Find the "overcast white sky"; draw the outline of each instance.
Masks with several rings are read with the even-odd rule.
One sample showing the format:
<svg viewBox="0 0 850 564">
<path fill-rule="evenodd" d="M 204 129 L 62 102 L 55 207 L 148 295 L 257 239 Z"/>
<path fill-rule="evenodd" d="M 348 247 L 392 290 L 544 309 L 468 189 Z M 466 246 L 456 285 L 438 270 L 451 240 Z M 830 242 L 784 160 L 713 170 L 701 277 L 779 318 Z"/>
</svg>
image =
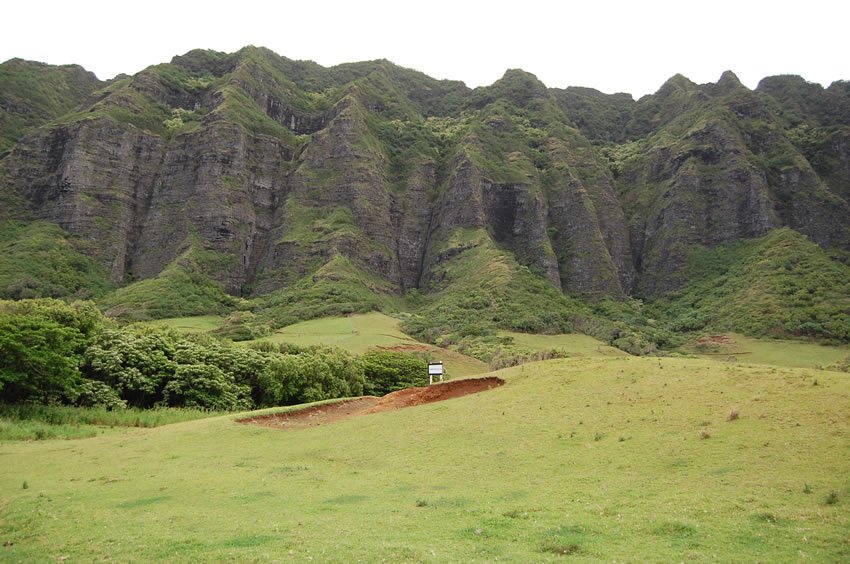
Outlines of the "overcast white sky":
<svg viewBox="0 0 850 564">
<path fill-rule="evenodd" d="M 462 80 L 471 87 L 491 84 L 509 68 L 520 68 L 533 73 L 550 87 L 587 86 L 606 92 L 629 92 L 636 97 L 653 92 L 669 77 L 678 72 L 699 83 L 716 81 L 724 70 L 731 69 L 752 89 L 762 77 L 777 74 L 797 74 L 826 86 L 835 80 L 850 78 L 847 24 L 850 4 L 840 0 L 775 1 L 709 0 L 700 2 L 651 0 L 585 0 L 581 2 L 528 0 L 477 2 L 434 0 L 422 2 L 363 0 L 335 1 L 310 0 L 267 2 L 244 0 L 189 2 L 153 0 L 134 2 L 82 0 L 56 2 L 9 2 L 0 10 L 5 24 L 0 40 L 0 61 L 18 57 L 55 64 L 78 63 L 105 79 L 120 73 L 131 74 L 197 47 L 231 52 L 249 44 L 264 46 L 292 59 L 310 59 L 327 66 L 345 62 L 384 58 L 439 78 Z"/>
</svg>

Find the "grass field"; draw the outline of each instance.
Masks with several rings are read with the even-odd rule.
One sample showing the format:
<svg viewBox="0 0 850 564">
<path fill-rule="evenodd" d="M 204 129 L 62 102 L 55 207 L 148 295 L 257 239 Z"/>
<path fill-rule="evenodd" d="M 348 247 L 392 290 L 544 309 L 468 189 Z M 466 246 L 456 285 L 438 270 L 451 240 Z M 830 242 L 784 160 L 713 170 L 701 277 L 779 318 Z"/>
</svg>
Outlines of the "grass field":
<svg viewBox="0 0 850 564">
<path fill-rule="evenodd" d="M 398 319 L 376 312 L 366 314 L 324 318 L 297 323 L 280 329 L 273 335 L 259 340 L 275 342 L 287 342 L 302 346 L 321 345 L 340 347 L 356 354 L 360 354 L 374 348 L 387 348 L 405 351 L 426 353 L 434 360 L 444 361 L 448 377 L 464 377 L 483 373 L 489 370 L 488 365 L 474 358 L 450 350 L 419 342 L 400 330 Z"/>
<path fill-rule="evenodd" d="M 590 336 L 576 333 L 572 334 L 541 335 L 516 332 L 500 331 L 498 335 L 512 337 L 515 345 L 519 347 L 533 351 L 537 351 L 549 349 L 559 349 L 567 351 L 572 356 L 600 357 L 605 356 L 627 356 L 627 353 L 606 344 Z"/>
<path fill-rule="evenodd" d="M 832 365 L 850 357 L 850 346 L 828 346 L 812 343 L 797 341 L 765 339 L 758 339 L 733 333 L 728 335 L 735 342 L 731 345 L 720 347 L 717 353 L 703 356 L 710 358 L 720 359 L 731 357 L 740 362 L 747 363 L 772 365 L 789 367 L 812 368 Z"/>
<path fill-rule="evenodd" d="M 0 404 L 0 441 L 9 440 L 31 440 L 87 438 L 119 429 L 134 427 L 154 427 L 213 416 L 217 413 L 196 409 L 179 409 L 175 408 L 143 409 L 132 408 L 115 410 L 109 410 L 104 407 L 78 407 L 58 405 L 15 404 Z"/>
<path fill-rule="evenodd" d="M 321 427 L 285 431 L 237 424 L 227 416 L 80 440 L 0 443 L 0 540 L 3 560 L 238 561 L 302 560 L 327 561 L 536 561 L 543 560 L 612 561 L 849 561 L 850 549 L 850 380 L 845 373 L 732 364 L 696 359 L 622 357 L 564 359 L 523 365 L 497 373 L 508 383 L 495 390 L 440 403 L 355 418 Z M 726 421 L 733 408 L 739 417 Z"/>
<path fill-rule="evenodd" d="M 400 330 L 398 320 L 378 312 L 372 313 L 339 317 L 329 317 L 297 323 L 278 330 L 272 336 L 261 339 L 274 342 L 287 342 L 302 346 L 323 345 L 340 347 L 354 353 L 361 353 L 376 346 L 393 346 L 417 342 Z"/>
</svg>

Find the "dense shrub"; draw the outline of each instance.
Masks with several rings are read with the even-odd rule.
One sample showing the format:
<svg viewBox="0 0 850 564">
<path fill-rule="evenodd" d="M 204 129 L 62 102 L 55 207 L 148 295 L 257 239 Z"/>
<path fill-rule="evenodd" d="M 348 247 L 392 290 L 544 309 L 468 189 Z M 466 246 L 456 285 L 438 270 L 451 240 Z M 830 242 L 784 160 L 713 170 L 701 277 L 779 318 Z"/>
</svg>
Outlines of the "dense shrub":
<svg viewBox="0 0 850 564">
<path fill-rule="evenodd" d="M 79 331 L 43 317 L 0 313 L 0 393 L 5 401 L 19 401 L 32 400 L 42 402 L 53 402 L 74 396 L 74 391 L 80 380 L 80 374 L 78 368 L 79 350 L 83 343 L 83 337 Z"/>
<path fill-rule="evenodd" d="M 251 407 L 250 394 L 250 388 L 237 385 L 231 375 L 226 373 L 214 365 L 204 364 L 182 364 L 177 366 L 173 376 L 163 388 L 163 404 L 173 407 L 207 408 L 217 410 L 226 410 L 245 409 Z"/>
<path fill-rule="evenodd" d="M 93 380 L 84 380 L 77 389 L 76 405 L 83 407 L 102 407 L 110 410 L 117 409 L 123 409 L 127 407 L 127 402 L 121 399 L 116 391 L 104 382 Z"/>
<path fill-rule="evenodd" d="M 371 351 L 362 355 L 361 359 L 364 367 L 365 383 L 365 393 L 371 395 L 384 395 L 390 392 L 413 386 L 421 386 L 428 383 L 428 364 L 422 359 L 412 355 L 393 351 Z"/>
<path fill-rule="evenodd" d="M 273 355 L 259 376 L 260 403 L 264 405 L 282 405 L 303 403 L 341 397 L 359 396 L 363 394 L 364 386 L 363 364 L 348 353 L 338 349 L 314 349 L 311 353 Z"/>
<path fill-rule="evenodd" d="M 174 359 L 176 336 L 165 331 L 149 329 L 131 330 L 121 330 L 116 329 L 104 331 L 96 336 L 85 352 L 84 370 L 88 377 L 104 383 L 116 391 L 119 397 L 134 407 L 151 407 L 163 399 L 162 391 L 167 380 L 171 378 L 177 369 L 177 363 Z"/>
<path fill-rule="evenodd" d="M 0 400 L 13 402 L 22 401 L 54 402 L 74 400 L 81 377 L 78 367 L 87 339 L 100 326 L 102 319 L 98 311 L 89 303 L 78 302 L 70 305 L 54 299 L 40 299 L 15 302 L 0 302 Z"/>
</svg>

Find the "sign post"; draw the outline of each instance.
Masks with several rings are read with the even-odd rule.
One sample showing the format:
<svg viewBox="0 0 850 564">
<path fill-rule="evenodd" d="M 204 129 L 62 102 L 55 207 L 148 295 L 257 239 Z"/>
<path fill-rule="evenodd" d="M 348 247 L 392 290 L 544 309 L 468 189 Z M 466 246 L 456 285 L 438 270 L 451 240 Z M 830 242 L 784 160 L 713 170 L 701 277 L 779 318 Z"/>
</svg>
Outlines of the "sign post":
<svg viewBox="0 0 850 564">
<path fill-rule="evenodd" d="M 429 362 L 428 367 L 429 381 L 429 385 L 433 384 L 435 375 L 439 377 L 439 381 L 442 382 L 443 378 L 444 371 L 442 362 Z"/>
</svg>

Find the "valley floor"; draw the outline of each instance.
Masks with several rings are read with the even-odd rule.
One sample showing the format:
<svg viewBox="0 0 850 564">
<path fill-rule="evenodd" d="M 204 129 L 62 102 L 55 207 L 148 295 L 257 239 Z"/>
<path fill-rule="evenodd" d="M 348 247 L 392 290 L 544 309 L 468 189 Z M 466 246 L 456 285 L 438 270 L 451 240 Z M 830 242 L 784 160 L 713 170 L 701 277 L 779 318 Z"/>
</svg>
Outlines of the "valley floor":
<svg viewBox="0 0 850 564">
<path fill-rule="evenodd" d="M 497 372 L 507 384 L 489 391 L 441 402 L 343 420 L 333 424 L 286 431 L 236 423 L 234 415 L 76 440 L 0 444 L 0 553 L 6 561 L 47 560 L 193 561 L 307 559 L 322 561 L 522 561 L 556 559 L 567 553 L 577 560 L 658 561 L 785 561 L 808 557 L 816 561 L 850 560 L 850 379 L 845 373 L 671 358 L 600 357 L 564 359 L 528 364 Z"/>
</svg>

